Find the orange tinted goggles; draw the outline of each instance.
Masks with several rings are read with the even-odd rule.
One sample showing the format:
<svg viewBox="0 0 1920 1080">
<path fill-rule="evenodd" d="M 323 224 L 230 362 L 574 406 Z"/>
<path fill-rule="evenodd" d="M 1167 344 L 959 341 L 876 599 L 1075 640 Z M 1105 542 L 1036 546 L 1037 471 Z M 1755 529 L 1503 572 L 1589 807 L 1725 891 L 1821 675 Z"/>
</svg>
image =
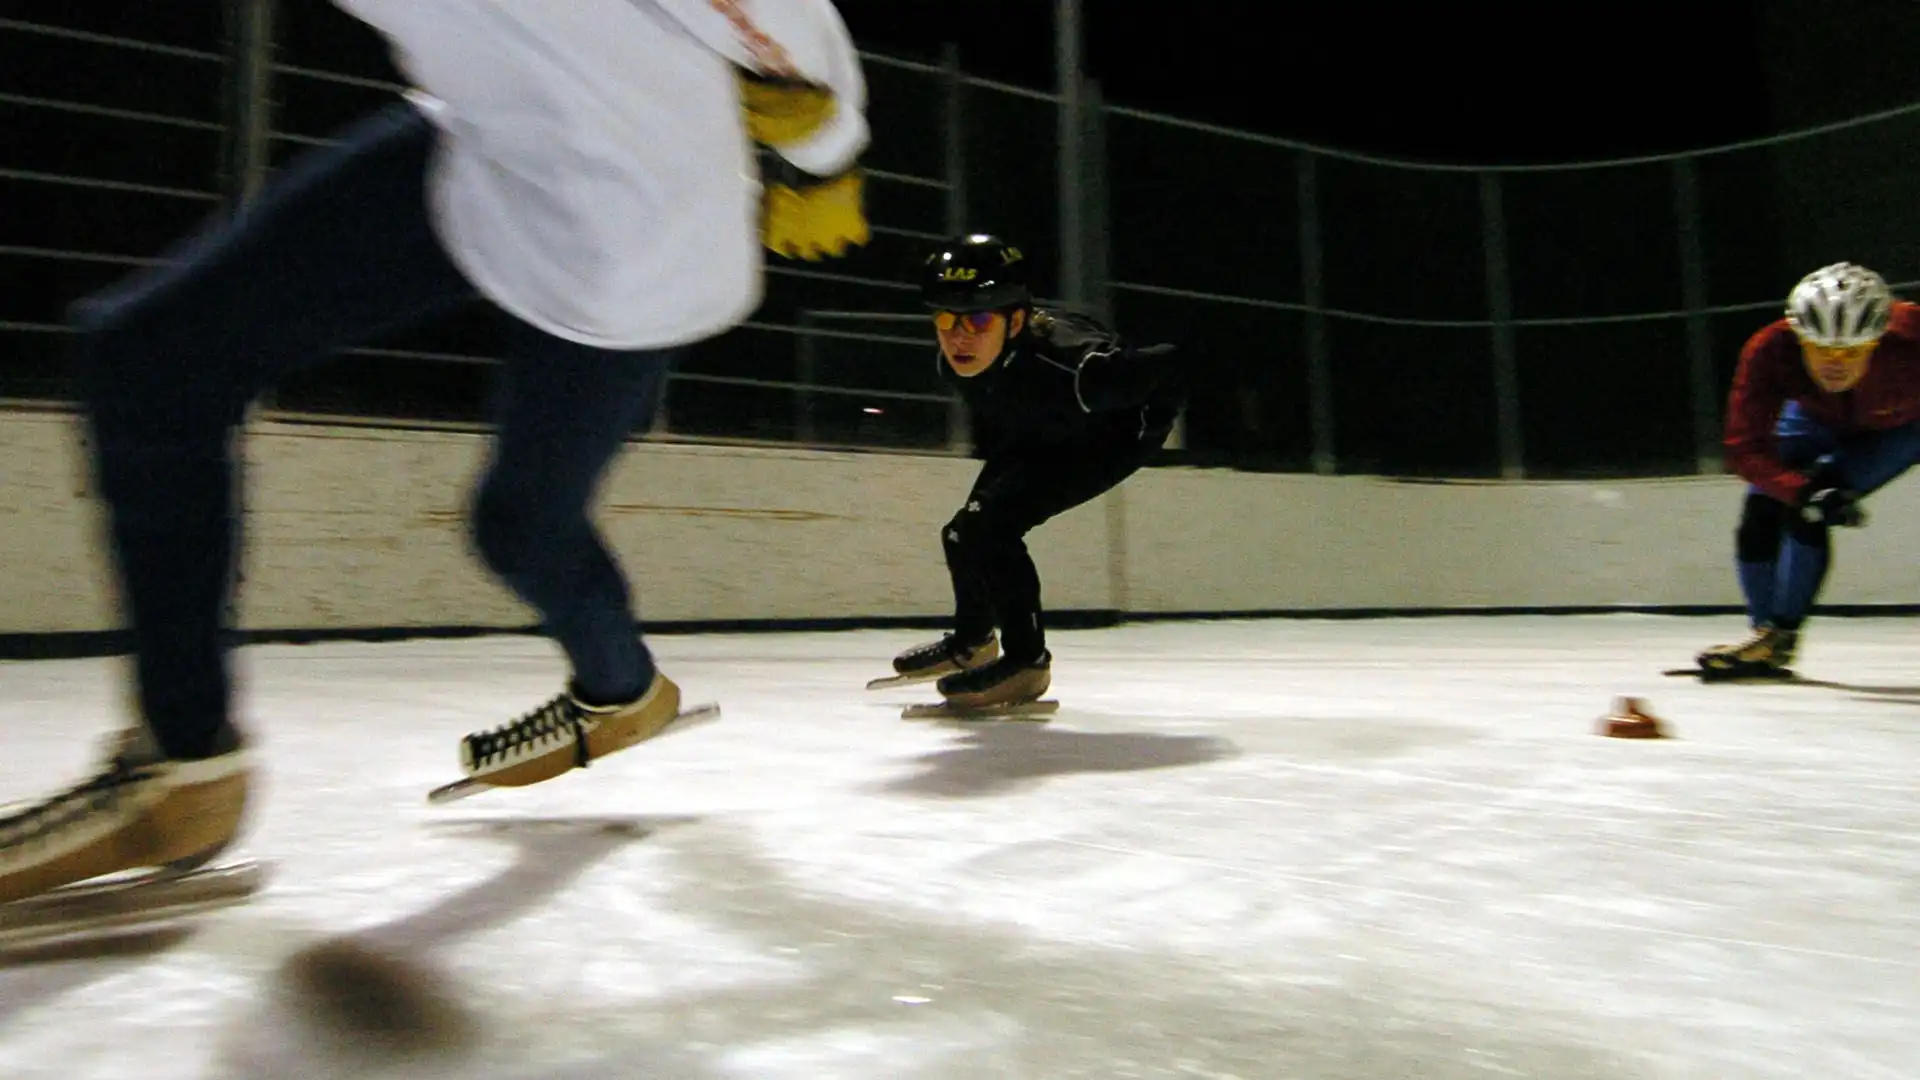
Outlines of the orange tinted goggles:
<svg viewBox="0 0 1920 1080">
<path fill-rule="evenodd" d="M 999 313 L 991 311 L 960 313 L 948 311 L 939 311 L 932 317 L 937 330 L 945 332 L 955 329 L 956 325 L 964 325 L 966 329 L 974 333 L 982 333 L 991 328 L 999 317 Z"/>
</svg>

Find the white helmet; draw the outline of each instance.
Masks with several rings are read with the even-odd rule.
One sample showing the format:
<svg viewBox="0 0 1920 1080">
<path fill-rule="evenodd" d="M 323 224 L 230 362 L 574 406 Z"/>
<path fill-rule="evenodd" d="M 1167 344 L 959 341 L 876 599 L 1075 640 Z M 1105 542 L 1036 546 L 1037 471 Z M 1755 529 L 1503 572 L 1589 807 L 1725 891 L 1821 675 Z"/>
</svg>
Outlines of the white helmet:
<svg viewBox="0 0 1920 1080">
<path fill-rule="evenodd" d="M 1791 290 L 1786 307 L 1786 319 L 1793 330 L 1807 343 L 1830 348 L 1843 348 L 1876 342 L 1887 329 L 1893 297 L 1885 281 L 1876 272 L 1854 264 L 1842 262 L 1823 267 L 1807 275 Z"/>
</svg>

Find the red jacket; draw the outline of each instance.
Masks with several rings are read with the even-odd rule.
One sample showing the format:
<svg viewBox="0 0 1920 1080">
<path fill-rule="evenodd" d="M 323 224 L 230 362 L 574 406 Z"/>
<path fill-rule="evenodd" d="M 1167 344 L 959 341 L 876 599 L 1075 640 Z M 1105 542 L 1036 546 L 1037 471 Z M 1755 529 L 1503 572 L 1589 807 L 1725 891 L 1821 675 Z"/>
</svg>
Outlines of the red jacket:
<svg viewBox="0 0 1920 1080">
<path fill-rule="evenodd" d="M 1920 305 L 1896 300 L 1888 329 L 1870 358 L 1866 375 L 1852 390 L 1836 394 L 1822 391 L 1807 372 L 1796 336 L 1783 318 L 1754 333 L 1742 350 L 1730 391 L 1723 441 L 1732 471 L 1774 498 L 1797 504 L 1810 479 L 1803 473 L 1789 468 L 1780 460 L 1773 427 L 1788 400 L 1798 401 L 1804 413 L 1842 435 L 1890 429 L 1920 421 Z"/>
</svg>

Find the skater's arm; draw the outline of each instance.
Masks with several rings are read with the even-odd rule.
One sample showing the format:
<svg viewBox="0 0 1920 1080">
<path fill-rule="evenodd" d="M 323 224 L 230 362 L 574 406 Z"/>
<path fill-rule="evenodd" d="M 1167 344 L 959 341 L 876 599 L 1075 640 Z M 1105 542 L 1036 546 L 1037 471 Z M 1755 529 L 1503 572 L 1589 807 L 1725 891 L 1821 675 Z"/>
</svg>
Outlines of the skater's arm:
<svg viewBox="0 0 1920 1080">
<path fill-rule="evenodd" d="M 1185 373 L 1175 345 L 1132 346 L 1093 319 L 1077 314 L 1046 312 L 1036 317 L 1034 332 L 1041 340 L 1040 353 L 1049 364 L 1070 374 L 1073 399 L 1083 413 L 1138 408 L 1184 378 Z"/>
<path fill-rule="evenodd" d="M 1798 362 L 1791 333 L 1768 328 L 1753 336 L 1743 348 L 1730 391 L 1723 443 L 1727 452 L 1728 465 L 1735 473 L 1770 496 L 1790 505 L 1798 505 L 1809 481 L 1805 474 L 1787 467 L 1780 458 L 1774 426 L 1789 397 L 1783 364 Z"/>
<path fill-rule="evenodd" d="M 1082 410 L 1090 412 L 1140 407 L 1183 376 L 1182 362 L 1174 345 L 1160 344 L 1144 347 L 1128 346 L 1115 339 L 1104 344 L 1089 347 L 1080 358 L 1075 373 L 1075 393 Z"/>
<path fill-rule="evenodd" d="M 1048 311 L 1036 315 L 1033 331 L 1040 341 L 1039 352 L 1046 362 L 1070 375 L 1073 399 L 1083 413 L 1139 408 L 1186 377 L 1175 345 L 1132 346 L 1094 319 L 1075 313 Z"/>
</svg>

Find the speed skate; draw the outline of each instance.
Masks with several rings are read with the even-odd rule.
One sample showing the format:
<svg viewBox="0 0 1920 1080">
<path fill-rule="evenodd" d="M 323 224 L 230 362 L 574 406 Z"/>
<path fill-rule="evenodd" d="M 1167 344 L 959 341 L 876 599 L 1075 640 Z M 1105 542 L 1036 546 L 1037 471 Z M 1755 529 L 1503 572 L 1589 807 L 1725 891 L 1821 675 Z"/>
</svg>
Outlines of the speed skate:
<svg viewBox="0 0 1920 1080">
<path fill-rule="evenodd" d="M 428 795 L 428 803 L 436 805 L 453 802 L 490 790 L 524 785 L 497 785 L 480 778 L 466 777 L 433 789 Z M 685 731 L 717 719 L 721 712 L 719 704 L 710 702 L 683 709 L 651 738 L 658 738 Z M 577 762 L 576 768 L 587 768 L 587 760 Z"/>
<path fill-rule="evenodd" d="M 189 868 L 160 868 L 93 879 L 0 905 L 0 949 L 17 949 L 100 935 L 150 929 L 243 902 L 260 890 L 267 877 L 267 865 L 253 859 L 236 859 Z"/>
</svg>

